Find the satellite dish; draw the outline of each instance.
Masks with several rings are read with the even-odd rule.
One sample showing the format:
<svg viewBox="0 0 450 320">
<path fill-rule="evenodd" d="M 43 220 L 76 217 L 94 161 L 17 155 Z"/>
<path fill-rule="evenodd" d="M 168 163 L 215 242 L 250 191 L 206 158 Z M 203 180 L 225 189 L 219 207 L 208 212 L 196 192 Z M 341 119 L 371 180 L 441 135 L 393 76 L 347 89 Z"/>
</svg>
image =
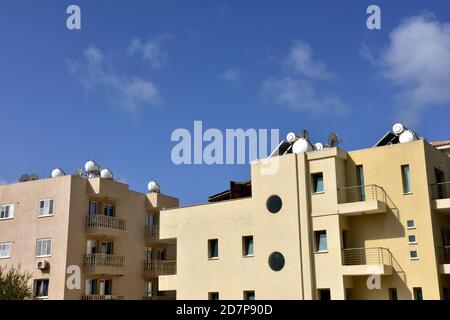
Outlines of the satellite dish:
<svg viewBox="0 0 450 320">
<path fill-rule="evenodd" d="M 309 134 L 307 130 L 305 129 L 303 129 L 300 134 L 300 137 L 305 139 L 308 140 L 309 140 Z"/>
<path fill-rule="evenodd" d="M 405 128 L 402 123 L 398 123 L 394 124 L 394 125 L 392 129 L 395 134 L 398 135 L 402 134 L 405 130 Z"/>
<path fill-rule="evenodd" d="M 148 191 L 151 193 L 160 193 L 160 185 L 155 181 L 150 181 L 148 184 Z"/>
<path fill-rule="evenodd" d="M 298 138 L 298 136 L 293 132 L 289 132 L 291 133 L 288 133 L 286 138 L 287 142 L 291 143 L 291 144 L 295 142 Z"/>
<path fill-rule="evenodd" d="M 33 173 L 29 175 L 29 179 L 30 181 L 34 181 L 39 179 L 37 174 Z"/>
<path fill-rule="evenodd" d="M 337 146 L 339 143 L 338 139 L 336 134 L 332 132 L 332 133 L 329 134 L 328 141 L 328 146 L 332 148 Z"/>
<path fill-rule="evenodd" d="M 323 150 L 324 149 L 324 145 L 323 144 L 319 142 L 320 143 L 316 143 L 315 145 L 315 149 L 319 151 Z"/>
<path fill-rule="evenodd" d="M 79 168 L 77 169 L 73 172 L 74 177 L 75 176 L 82 177 L 84 172 L 83 171 L 81 168 Z"/>
<path fill-rule="evenodd" d="M 25 182 L 30 180 L 30 178 L 28 174 L 23 174 L 21 177 L 20 175 L 19 182 Z"/>
</svg>

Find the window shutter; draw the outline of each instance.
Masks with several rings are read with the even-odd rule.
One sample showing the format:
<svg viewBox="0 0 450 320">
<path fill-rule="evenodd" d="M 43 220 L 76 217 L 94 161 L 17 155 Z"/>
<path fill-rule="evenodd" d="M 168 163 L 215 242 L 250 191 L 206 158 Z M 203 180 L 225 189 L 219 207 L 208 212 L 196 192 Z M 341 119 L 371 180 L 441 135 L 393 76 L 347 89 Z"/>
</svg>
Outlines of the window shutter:
<svg viewBox="0 0 450 320">
<path fill-rule="evenodd" d="M 48 214 L 52 215 L 53 214 L 54 200 L 52 199 L 53 200 L 49 200 L 49 210 Z"/>
<path fill-rule="evenodd" d="M 6 216 L 10 217 L 14 217 L 14 205 L 10 205 L 9 207 L 8 205 L 9 211 L 9 215 Z"/>
<path fill-rule="evenodd" d="M 37 240 L 36 255 L 37 256 L 41 256 L 42 254 L 41 255 L 42 242 L 41 240 Z"/>
</svg>

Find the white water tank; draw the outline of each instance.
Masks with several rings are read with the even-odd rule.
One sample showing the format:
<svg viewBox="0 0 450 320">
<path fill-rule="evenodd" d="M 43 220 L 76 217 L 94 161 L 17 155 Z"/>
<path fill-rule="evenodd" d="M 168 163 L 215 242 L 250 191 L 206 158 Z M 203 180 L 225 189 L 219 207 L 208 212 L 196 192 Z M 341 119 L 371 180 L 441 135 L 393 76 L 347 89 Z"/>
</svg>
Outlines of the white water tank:
<svg viewBox="0 0 450 320">
<path fill-rule="evenodd" d="M 105 168 L 106 169 L 101 170 L 101 173 L 100 174 L 101 178 L 108 179 L 113 179 L 113 174 L 109 169 Z"/>
<path fill-rule="evenodd" d="M 292 153 L 300 153 L 312 151 L 314 150 L 311 144 L 308 140 L 303 138 L 299 138 L 293 145 L 292 151 L 294 152 Z"/>
<path fill-rule="evenodd" d="M 65 172 L 61 169 L 57 168 L 53 170 L 51 174 L 52 178 L 55 178 L 60 177 L 65 175 Z"/>
<path fill-rule="evenodd" d="M 400 134 L 399 138 L 399 142 L 402 143 L 406 143 L 410 142 L 415 141 L 418 139 L 416 135 L 413 131 L 409 130 L 407 130 Z"/>
<path fill-rule="evenodd" d="M 98 164 L 94 161 L 90 160 L 85 163 L 85 171 L 88 172 L 96 172 L 100 170 L 100 168 Z"/>
<path fill-rule="evenodd" d="M 148 184 L 148 191 L 151 193 L 160 193 L 160 185 L 155 181 L 150 181 Z"/>
<path fill-rule="evenodd" d="M 395 123 L 392 129 L 392 131 L 397 135 L 398 135 L 402 134 L 405 130 L 404 125 L 400 123 Z"/>
<path fill-rule="evenodd" d="M 316 143 L 315 145 L 315 149 L 318 151 L 320 151 L 324 149 L 324 145 L 323 144 L 319 142 L 320 143 Z"/>
</svg>

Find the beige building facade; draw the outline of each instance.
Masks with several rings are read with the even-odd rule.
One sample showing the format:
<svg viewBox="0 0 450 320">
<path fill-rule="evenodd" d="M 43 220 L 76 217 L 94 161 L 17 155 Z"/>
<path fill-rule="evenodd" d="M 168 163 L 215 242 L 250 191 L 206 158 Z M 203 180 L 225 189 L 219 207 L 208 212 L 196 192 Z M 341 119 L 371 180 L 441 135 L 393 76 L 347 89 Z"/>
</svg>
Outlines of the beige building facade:
<svg viewBox="0 0 450 320">
<path fill-rule="evenodd" d="M 160 290 L 175 290 L 177 299 L 349 299 L 449 299 L 450 277 L 450 183 L 450 157 L 424 140 L 420 139 L 406 143 L 389 144 L 362 150 L 346 152 L 336 147 L 322 150 L 287 154 L 251 163 L 251 182 L 242 185 L 251 185 L 251 196 L 231 196 L 231 189 L 229 199 L 201 205 L 170 209 L 161 213 L 161 238 L 176 241 L 177 274 L 160 276 Z"/>
<path fill-rule="evenodd" d="M 98 177 L 89 178 L 72 175 L 66 175 L 53 178 L 22 182 L 0 186 L 0 266 L 21 266 L 22 270 L 31 273 L 33 290 L 39 299 L 66 300 L 106 300 L 139 299 L 154 300 L 175 298 L 174 292 L 160 292 L 158 288 L 158 275 L 176 273 L 176 253 L 173 241 L 159 241 L 159 211 L 165 208 L 178 206 L 178 199 L 163 195 L 156 192 L 145 194 L 129 190 L 128 185 L 109 179 Z"/>
</svg>

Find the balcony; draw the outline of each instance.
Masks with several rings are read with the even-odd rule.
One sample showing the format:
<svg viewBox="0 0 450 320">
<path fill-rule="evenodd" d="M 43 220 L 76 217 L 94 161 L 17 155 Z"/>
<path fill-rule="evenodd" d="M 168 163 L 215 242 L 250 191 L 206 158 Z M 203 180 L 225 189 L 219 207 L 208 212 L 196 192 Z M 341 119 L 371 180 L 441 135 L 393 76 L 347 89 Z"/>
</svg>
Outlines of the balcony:
<svg viewBox="0 0 450 320">
<path fill-rule="evenodd" d="M 93 236 L 113 237 L 123 237 L 126 233 L 126 220 L 124 219 L 102 215 L 87 215 L 86 220 L 86 233 Z"/>
<path fill-rule="evenodd" d="M 108 254 L 97 253 L 95 254 L 88 254 L 84 256 L 84 273 L 92 275 L 116 275 L 120 276 L 125 274 L 125 257 L 121 256 L 114 255 Z"/>
<path fill-rule="evenodd" d="M 149 278 L 156 277 L 164 275 L 175 275 L 176 273 L 176 261 L 154 260 L 145 260 L 144 263 L 144 277 Z"/>
<path fill-rule="evenodd" d="M 431 186 L 431 190 L 434 210 L 445 213 L 450 213 L 450 182 L 445 182 L 441 183 L 433 184 Z"/>
<path fill-rule="evenodd" d="M 387 203 L 386 205 L 387 197 L 386 192 L 380 186 L 374 185 L 367 185 L 363 186 L 357 186 L 344 188 L 340 188 L 337 190 L 338 200 L 338 213 L 343 215 L 350 216 L 369 214 L 385 213 L 387 209 Z"/>
<path fill-rule="evenodd" d="M 159 230 L 160 226 L 158 225 L 146 225 L 145 228 L 145 241 L 148 243 L 154 243 L 171 244 L 175 244 L 175 240 L 173 239 L 167 239 L 161 240 L 159 237 Z"/>
<path fill-rule="evenodd" d="M 97 301 L 114 300 L 124 300 L 124 298 L 123 296 L 115 295 L 84 295 L 83 297 L 82 295 L 82 300 L 89 301 Z"/>
<path fill-rule="evenodd" d="M 450 247 L 446 246 L 448 247 L 439 248 L 440 258 L 440 272 L 443 274 L 450 274 Z"/>
<path fill-rule="evenodd" d="M 357 276 L 378 274 L 381 275 L 392 275 L 392 254 L 387 248 L 376 247 L 378 248 L 359 248 L 343 249 L 342 254 L 343 265 L 342 267 L 343 275 L 348 275 Z"/>
</svg>

